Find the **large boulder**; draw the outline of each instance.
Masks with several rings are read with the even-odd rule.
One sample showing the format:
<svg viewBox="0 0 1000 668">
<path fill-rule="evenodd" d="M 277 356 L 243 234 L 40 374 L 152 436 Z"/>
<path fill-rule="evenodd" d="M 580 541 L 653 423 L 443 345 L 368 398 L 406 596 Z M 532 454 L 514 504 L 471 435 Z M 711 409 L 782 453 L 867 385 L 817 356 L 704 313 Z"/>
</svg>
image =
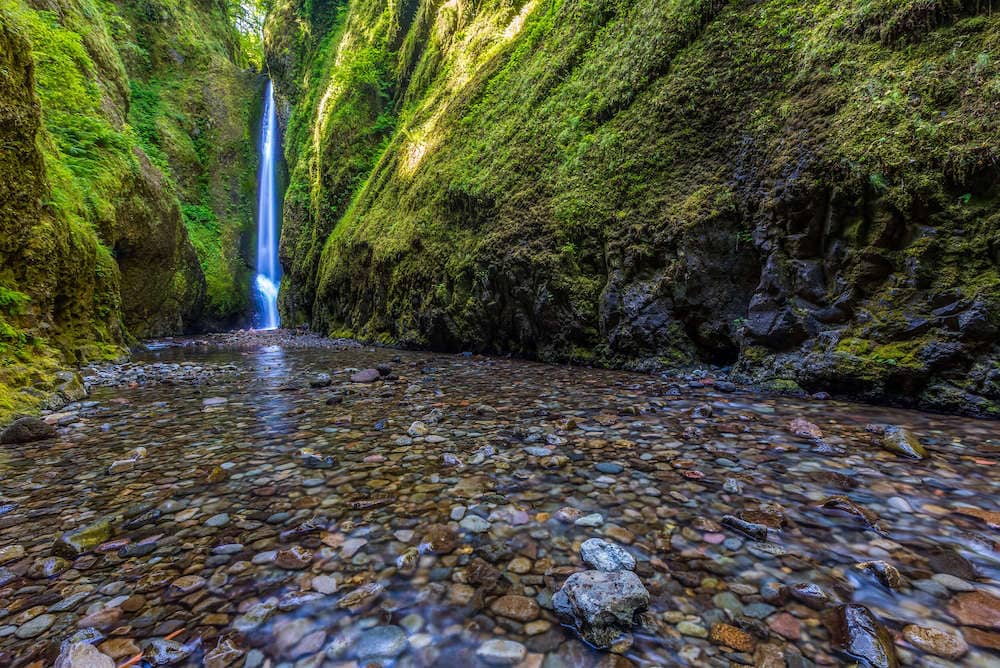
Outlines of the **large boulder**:
<svg viewBox="0 0 1000 668">
<path fill-rule="evenodd" d="M 556 612 L 564 622 L 573 626 L 583 639 L 599 649 L 607 649 L 620 634 L 628 631 L 635 625 L 635 615 L 648 607 L 650 599 L 649 593 L 635 574 L 627 569 L 611 572 L 590 570 L 574 574 L 567 579 L 563 586 L 553 597 L 552 602 Z"/>
<path fill-rule="evenodd" d="M 55 427 L 36 417 L 21 417 L 0 432 L 0 444 L 17 444 L 26 443 L 53 438 L 57 433 Z"/>
</svg>

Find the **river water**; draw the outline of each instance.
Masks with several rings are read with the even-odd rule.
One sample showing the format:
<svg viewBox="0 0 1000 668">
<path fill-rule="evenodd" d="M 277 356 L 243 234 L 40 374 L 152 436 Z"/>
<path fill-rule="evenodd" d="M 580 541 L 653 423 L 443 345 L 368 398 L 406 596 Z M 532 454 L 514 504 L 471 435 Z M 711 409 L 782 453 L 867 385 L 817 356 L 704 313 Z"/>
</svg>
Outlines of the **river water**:
<svg viewBox="0 0 1000 668">
<path fill-rule="evenodd" d="M 65 639 L 92 628 L 91 640 L 120 665 L 141 651 L 148 662 L 178 665 L 433 666 L 503 665 L 488 641 L 507 638 L 523 666 L 776 666 L 847 665 L 823 620 L 840 603 L 863 604 L 885 625 L 904 666 L 995 666 L 1000 621 L 997 538 L 1000 435 L 997 423 L 834 401 L 801 400 L 716 390 L 709 380 L 668 378 L 483 357 L 371 349 L 273 332 L 208 344 L 188 341 L 155 346 L 125 367 L 95 372 L 91 399 L 49 419 L 61 423 L 59 439 L 0 450 L 0 665 L 51 664 Z M 550 598 L 568 574 L 581 569 L 580 543 L 597 536 L 624 546 L 637 560 L 636 572 L 652 596 L 649 609 L 609 653 L 592 650 L 555 617 Z M 918 462 L 874 446 L 868 423 L 902 425 L 920 439 L 931 455 Z M 58 535 L 108 517 L 111 532 L 77 558 L 52 557 Z M 912 625 L 942 629 L 955 658 L 936 657 L 912 643 Z M 727 514 L 776 527 L 762 542 L 721 525 Z M 889 588 L 857 563 L 882 560 L 899 571 L 902 581 Z M 820 507 L 832 496 L 845 496 L 870 518 Z M 822 441 L 794 435 L 788 424 L 804 418 L 823 432 Z M 382 365 L 375 382 L 350 382 L 352 373 Z M 738 630 L 732 647 L 720 640 L 719 628 Z"/>
</svg>

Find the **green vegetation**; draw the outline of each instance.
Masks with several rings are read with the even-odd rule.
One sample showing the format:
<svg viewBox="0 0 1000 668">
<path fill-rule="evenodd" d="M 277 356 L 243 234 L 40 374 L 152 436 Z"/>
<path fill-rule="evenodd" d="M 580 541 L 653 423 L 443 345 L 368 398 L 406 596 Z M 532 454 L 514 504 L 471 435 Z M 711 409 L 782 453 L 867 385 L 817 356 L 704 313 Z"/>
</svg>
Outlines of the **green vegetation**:
<svg viewBox="0 0 1000 668">
<path fill-rule="evenodd" d="M 60 365 L 121 355 L 131 337 L 177 333 L 190 328 L 231 324 L 246 316 L 250 277 L 241 250 L 252 246 L 255 113 L 260 77 L 250 70 L 226 4 L 145 0 L 140 3 L 116 3 L 105 0 L 60 0 L 43 8 L 21 0 L 0 0 L 0 185 L 0 418 L 41 405 Z M 203 207 L 213 223 L 207 226 L 182 214 L 182 208 Z"/>
<path fill-rule="evenodd" d="M 506 350 L 570 361 L 591 350 L 599 362 L 647 367 L 649 360 L 740 360 L 743 372 L 809 387 L 819 377 L 814 369 L 786 368 L 801 342 L 836 363 L 847 341 L 864 341 L 865 373 L 839 366 L 839 374 L 888 387 L 905 372 L 926 382 L 937 372 L 906 323 L 927 318 L 941 340 L 961 342 L 963 364 L 995 353 L 988 337 L 973 339 L 930 314 L 950 296 L 962 304 L 1000 305 L 998 266 L 1000 103 L 1000 16 L 985 4 L 955 0 L 890 0 L 721 2 L 714 0 L 483 1 L 470 7 L 440 0 L 327 6 L 284 0 L 274 7 L 264 34 L 269 67 L 292 111 L 286 147 L 291 179 L 285 205 L 284 261 L 289 268 L 282 296 L 285 317 L 328 332 L 452 349 Z M 836 301 L 846 313 L 834 325 L 815 321 L 815 314 Z M 787 332 L 763 332 L 766 308 L 780 315 Z M 823 267 L 818 287 L 795 273 L 805 266 Z M 993 381 L 975 381 L 968 389 L 988 395 L 1000 391 Z M 773 289 L 751 302 L 763 274 Z M 972 383 L 961 369 L 946 382 Z M 837 335 L 814 340 L 823 328 Z"/>
</svg>

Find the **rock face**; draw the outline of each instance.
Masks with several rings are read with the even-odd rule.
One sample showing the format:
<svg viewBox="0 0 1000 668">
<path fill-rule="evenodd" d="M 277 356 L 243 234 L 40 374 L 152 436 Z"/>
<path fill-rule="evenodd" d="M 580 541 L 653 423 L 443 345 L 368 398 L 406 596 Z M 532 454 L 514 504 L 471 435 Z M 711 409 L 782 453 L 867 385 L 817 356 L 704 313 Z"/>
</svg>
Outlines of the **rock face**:
<svg viewBox="0 0 1000 668">
<path fill-rule="evenodd" d="M 645 610 L 650 600 L 649 593 L 632 571 L 623 570 L 614 572 L 586 571 L 571 575 L 552 599 L 553 606 L 561 618 L 576 629 L 582 638 L 596 647 L 603 649 L 608 648 L 621 633 L 629 631 L 634 626 L 636 613 Z"/>
<path fill-rule="evenodd" d="M 42 420 L 34 417 L 21 417 L 0 432 L 0 444 L 15 444 L 26 443 L 53 438 L 57 433 L 55 428 Z"/>
<path fill-rule="evenodd" d="M 287 318 L 315 329 L 454 350 L 514 351 L 549 359 L 580 359 L 647 369 L 669 364 L 734 363 L 739 377 L 779 391 L 822 390 L 1000 415 L 998 226 L 997 141 L 968 142 L 970 136 L 996 140 L 993 103 L 974 64 L 977 53 L 989 53 L 996 20 L 986 4 L 950 3 L 927 22 L 914 4 L 864 15 L 853 5 L 809 17 L 807 2 L 731 8 L 720 2 L 689 2 L 683 9 L 654 0 L 640 0 L 633 10 L 591 17 L 566 11 L 543 23 L 539 10 L 477 5 L 456 22 L 436 22 L 421 13 L 382 13 L 352 5 L 344 18 L 305 0 L 290 0 L 268 14 L 266 53 L 279 97 L 296 120 L 286 138 L 291 184 L 284 208 L 282 305 Z M 857 97 L 874 72 L 895 71 L 906 90 L 920 89 L 917 70 L 934 66 L 942 93 L 912 98 L 913 109 L 889 112 L 872 98 Z M 765 27 L 746 28 L 753 11 L 802 13 L 779 46 Z M 354 57 L 382 53 L 385 90 L 358 75 Z M 558 86 L 536 73 L 562 62 L 576 83 Z M 826 75 L 846 51 L 859 55 L 855 66 L 834 81 Z M 335 82 L 355 92 L 327 105 L 323 94 Z M 924 117 L 948 118 L 932 136 L 913 124 Z M 814 34 L 824 34 L 830 47 L 820 56 L 805 46 Z M 383 120 L 403 107 L 419 110 L 393 126 Z M 714 92 L 693 82 L 715 80 L 733 82 Z M 919 57 L 897 47 L 914 42 L 924 48 Z M 754 55 L 776 48 L 783 57 L 762 60 Z M 971 33 L 962 27 L 967 19 L 984 22 Z M 465 38 L 480 34 L 495 50 Z M 818 89 L 829 104 L 814 104 Z"/>
<path fill-rule="evenodd" d="M 832 648 L 869 668 L 898 668 L 899 663 L 891 635 L 873 614 L 864 606 L 851 604 L 839 606 L 827 615 L 826 622 L 830 631 Z"/>
<path fill-rule="evenodd" d="M 130 3 L 109 3 L 97 8 L 79 0 L 54 0 L 45 4 L 25 3 L 4 14 L 0 37 L 0 260 L 0 328 L 4 361 L 20 360 L 0 370 L 0 413 L 41 407 L 43 394 L 17 391 L 25 385 L 73 401 L 85 395 L 74 374 L 53 375 L 53 367 L 121 353 L 129 336 L 142 337 L 180 333 L 202 326 L 237 325 L 250 306 L 249 258 L 241 250 L 253 227 L 254 142 L 245 140 L 258 94 L 258 79 L 241 69 L 237 34 L 225 11 L 187 0 L 154 12 Z M 80 44 L 72 51 L 53 52 L 52 44 Z M 143 43 L 142 57 L 125 45 Z M 179 44 L 177 34 L 190 36 Z"/>
</svg>

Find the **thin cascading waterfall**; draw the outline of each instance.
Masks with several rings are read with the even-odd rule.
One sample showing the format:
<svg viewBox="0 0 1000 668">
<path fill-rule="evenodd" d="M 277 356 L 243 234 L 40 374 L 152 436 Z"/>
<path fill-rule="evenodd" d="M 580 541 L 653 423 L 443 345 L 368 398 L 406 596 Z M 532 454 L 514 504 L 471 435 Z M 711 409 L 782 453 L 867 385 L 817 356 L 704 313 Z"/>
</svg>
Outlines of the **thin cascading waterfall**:
<svg viewBox="0 0 1000 668">
<path fill-rule="evenodd" d="M 277 307 L 278 287 L 282 273 L 278 259 L 278 242 L 279 226 L 275 172 L 279 147 L 277 120 L 274 104 L 272 82 L 268 80 L 266 88 L 263 118 L 261 127 L 260 164 L 258 183 L 258 213 L 256 274 L 255 281 L 258 310 L 256 316 L 256 324 L 261 329 L 276 329 L 280 323 Z"/>
</svg>

